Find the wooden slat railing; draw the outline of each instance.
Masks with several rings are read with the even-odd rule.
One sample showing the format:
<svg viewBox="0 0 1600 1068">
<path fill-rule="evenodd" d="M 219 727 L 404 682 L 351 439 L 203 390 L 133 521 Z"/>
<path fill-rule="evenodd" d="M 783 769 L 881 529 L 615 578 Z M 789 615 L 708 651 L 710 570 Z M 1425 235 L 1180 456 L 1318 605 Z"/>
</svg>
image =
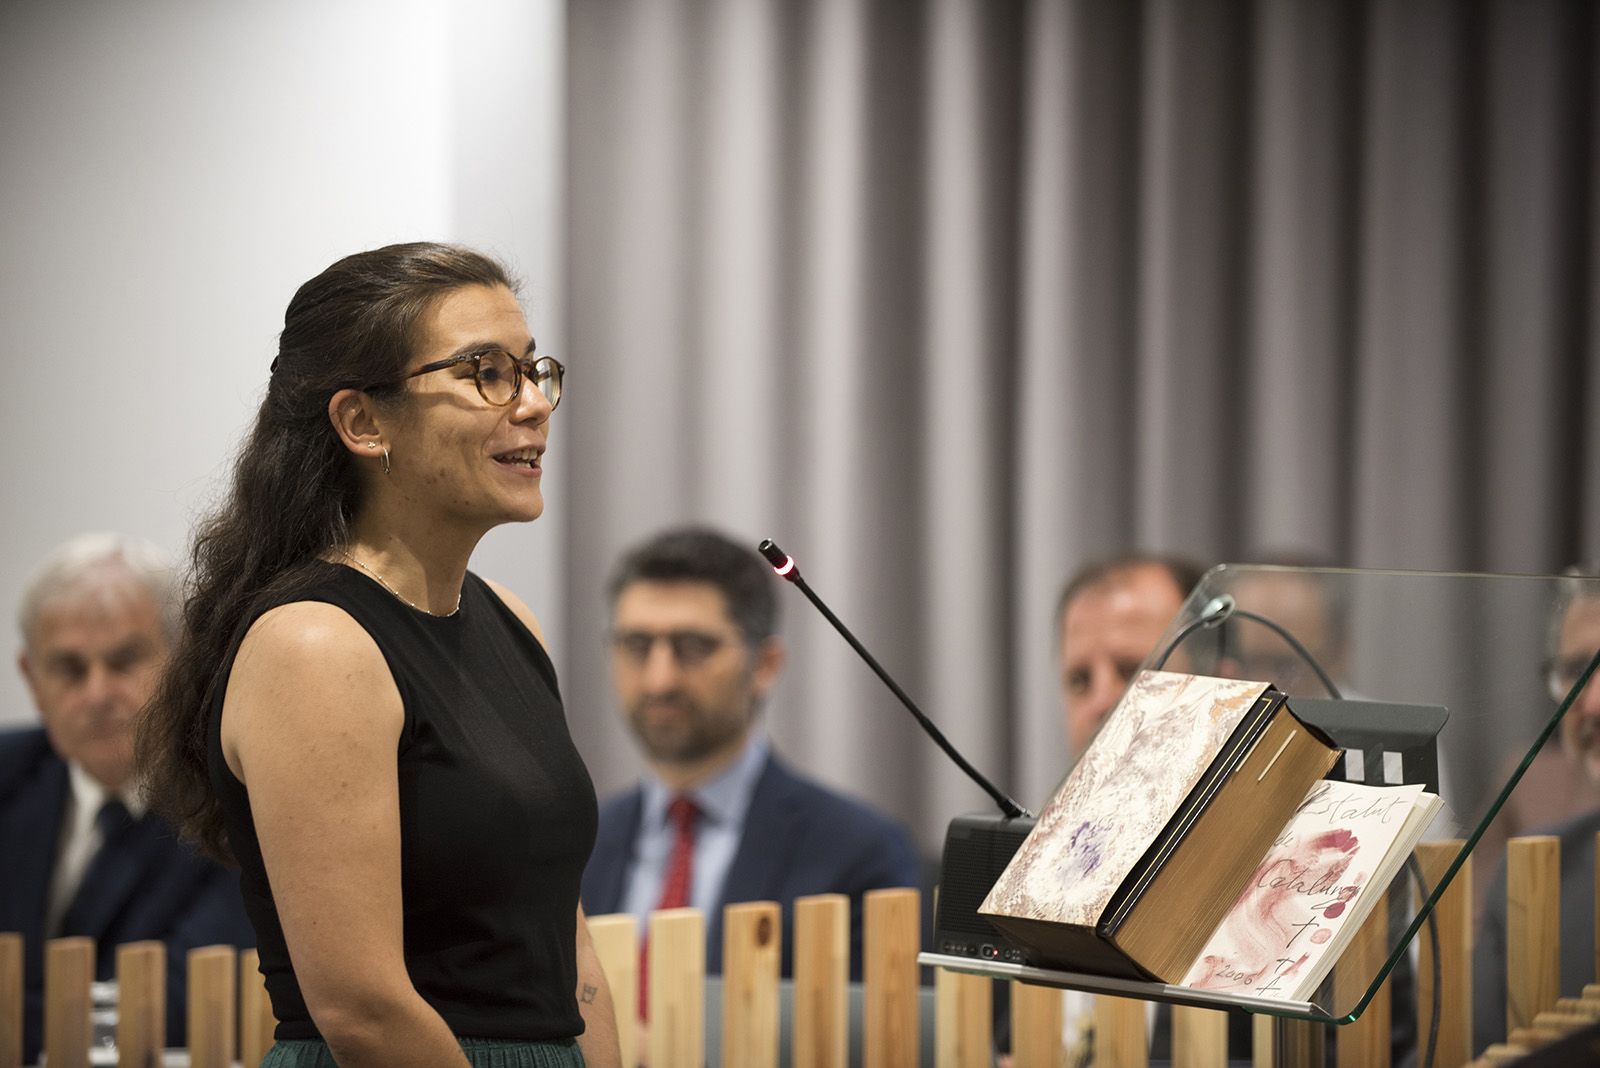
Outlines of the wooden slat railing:
<svg viewBox="0 0 1600 1068">
<path fill-rule="evenodd" d="M 1388 936 L 1388 912 L 1386 896 L 1379 896 L 1373 909 L 1347 947 L 1334 969 L 1334 1003 L 1341 1007 L 1354 1005 L 1366 991 L 1392 948 Z M 1336 1040 L 1336 1061 L 1338 1068 L 1391 1068 L 1391 980 L 1386 979 L 1359 1019 L 1338 1029 Z"/>
<path fill-rule="evenodd" d="M 1146 1068 L 1148 1060 L 1147 1015 L 1145 1001 L 1101 995 L 1095 998 L 1094 1017 L 1096 1066 L 1103 1065 L 1107 1068 Z"/>
<path fill-rule="evenodd" d="M 1559 896 L 1559 839 L 1549 836 L 1534 836 L 1514 839 L 1508 842 L 1506 923 L 1507 939 L 1507 984 L 1506 1029 L 1508 1036 L 1531 1025 L 1539 1013 L 1552 1009 L 1559 995 L 1560 969 Z"/>
<path fill-rule="evenodd" d="M 273 1015 L 270 1002 L 259 966 L 259 955 L 255 949 L 240 951 L 239 966 L 240 1061 L 244 1068 L 257 1068 L 274 1042 L 273 1037 L 277 1022 Z"/>
<path fill-rule="evenodd" d="M 705 924 L 701 912 L 690 907 L 652 912 L 649 924 L 650 952 L 648 957 L 649 1011 L 647 1042 L 650 1065 L 665 1068 L 698 1066 L 704 1063 Z"/>
<path fill-rule="evenodd" d="M 993 1058 L 991 1038 L 993 1018 L 992 981 L 986 978 L 939 969 L 935 976 L 935 1068 L 989 1068 Z"/>
<path fill-rule="evenodd" d="M 0 1068 L 22 1068 L 23 988 L 23 937 L 16 933 L 0 933 Z"/>
<path fill-rule="evenodd" d="M 862 1049 L 849 1049 L 849 901 L 841 895 L 820 895 L 796 901 L 791 1054 L 796 1068 L 906 1068 L 920 1063 L 917 950 L 921 904 L 915 891 L 876 891 L 866 899 Z M 649 976 L 639 975 L 638 926 L 630 916 L 592 917 L 589 926 L 619 1012 L 619 1031 L 627 1064 L 647 1045 L 652 1068 L 700 1068 L 705 1058 L 705 923 L 694 909 L 653 913 Z M 1506 1039 L 1471 1064 L 1503 1064 L 1575 1029 L 1600 1021 L 1600 983 L 1586 987 L 1581 997 L 1558 997 L 1559 854 L 1556 839 L 1513 839 L 1508 848 Z M 721 1064 L 771 1068 L 779 1062 L 779 963 L 784 955 L 780 909 L 771 902 L 730 906 L 724 915 Z M 254 953 L 207 946 L 189 954 L 189 1055 L 193 1068 L 223 1068 L 233 1062 L 236 1033 L 244 1065 L 255 1066 L 271 1045 L 273 1022 Z M 1465 1064 L 1471 1054 L 1471 870 L 1459 871 L 1437 907 L 1442 1007 L 1436 1064 L 1444 1068 Z M 87 1067 L 95 945 L 86 938 L 48 942 L 45 955 L 45 1051 L 52 1068 Z M 119 1048 L 123 1064 L 148 1065 L 165 1038 L 165 959 L 159 942 L 119 946 Z M 933 1061 L 941 1068 L 976 1068 L 992 1058 L 992 981 L 941 971 L 936 977 Z M 1016 1068 L 1058 1068 L 1063 1060 L 1062 996 L 1054 989 L 1013 984 L 1011 1030 Z M 1147 1005 L 1128 999 L 1097 997 L 1094 1012 L 1097 1065 L 1140 1068 L 1147 1064 Z M 1174 1065 L 1178 1068 L 1219 1068 L 1228 1062 L 1226 1017 L 1215 1010 L 1179 1007 L 1173 1009 Z M 0 1068 L 20 1068 L 24 948 L 18 935 L 0 933 Z M 1338 1064 L 1385 1065 L 1390 1052 L 1383 1002 L 1376 999 L 1358 1023 L 1335 1031 Z M 1335 975 L 1347 995 L 1370 974 L 1383 948 L 1384 918 L 1374 913 Z M 1418 1041 L 1426 1040 L 1433 985 L 1432 945 L 1425 936 L 1418 945 Z M 1416 855 L 1430 886 L 1435 884 L 1462 847 L 1454 841 L 1420 844 Z M 651 1023 L 639 1031 L 633 1010 L 640 981 L 650 984 Z M 1257 1065 L 1271 1061 L 1272 1020 L 1257 1017 Z M 1321 1042 L 1326 1030 L 1309 1026 L 1303 1041 Z"/>
<path fill-rule="evenodd" d="M 868 1068 L 917 1068 L 919 1061 L 918 1000 L 919 974 L 916 960 L 919 944 L 920 920 L 919 893 L 912 889 L 886 889 L 867 892 L 864 904 L 864 980 L 865 1014 L 863 1064 Z"/>
<path fill-rule="evenodd" d="M 1012 1052 L 1015 1068 L 1055 1068 L 1062 1055 L 1063 999 L 1059 992 L 1051 988 L 1012 983 L 1011 991 Z"/>
<path fill-rule="evenodd" d="M 776 901 L 728 905 L 724 914 L 723 1008 L 722 1013 L 722 1062 L 753 1068 L 777 1068 L 779 1061 L 779 985 L 781 958 L 781 909 Z"/>
<path fill-rule="evenodd" d="M 116 971 L 118 986 L 118 1019 L 116 1035 L 119 1068 L 144 1068 L 149 1065 L 160 1065 L 166 1041 L 167 992 L 166 987 L 167 964 L 165 944 L 159 941 L 141 941 L 117 946 Z"/>
<path fill-rule="evenodd" d="M 95 946 L 92 940 L 82 937 L 54 939 L 46 945 L 44 964 L 44 1051 L 51 1068 L 88 1068 L 91 1033 L 91 986 L 95 969 Z"/>
<path fill-rule="evenodd" d="M 1172 1042 L 1173 1068 L 1227 1068 L 1228 1053 L 1227 1042 L 1228 1017 L 1225 1012 L 1188 1006 L 1174 1006 L 1173 1011 Z"/>
<path fill-rule="evenodd" d="M 231 946 L 211 946 L 192 949 L 188 955 L 187 1027 L 190 1068 L 231 1068 L 235 1057 L 238 952 Z"/>
<path fill-rule="evenodd" d="M 1471 935 L 1473 907 L 1473 867 L 1469 862 L 1457 873 L 1435 907 L 1434 914 L 1439 936 L 1440 1010 L 1438 1029 L 1438 1051 L 1432 1063 L 1442 1066 L 1461 1065 L 1471 1057 L 1472 1017 Z M 1426 929 L 1418 935 L 1417 996 L 1416 1001 L 1419 1053 L 1415 1063 L 1429 1064 L 1427 1048 L 1433 1002 L 1434 949 Z M 1418 844 L 1415 855 L 1430 892 L 1436 887 L 1464 844 L 1460 839 Z"/>
<path fill-rule="evenodd" d="M 838 894 L 822 894 L 796 899 L 794 923 L 795 939 L 794 954 L 792 1060 L 796 1068 L 844 1068 L 848 1063 L 848 993 L 850 922 L 848 897 Z"/>
<path fill-rule="evenodd" d="M 640 978 L 639 971 L 640 956 L 637 920 L 629 914 L 589 917 L 588 925 L 595 949 L 610 990 L 615 1008 L 619 1040 L 624 1066 L 637 1064 L 638 1039 L 637 1014 Z"/>
</svg>

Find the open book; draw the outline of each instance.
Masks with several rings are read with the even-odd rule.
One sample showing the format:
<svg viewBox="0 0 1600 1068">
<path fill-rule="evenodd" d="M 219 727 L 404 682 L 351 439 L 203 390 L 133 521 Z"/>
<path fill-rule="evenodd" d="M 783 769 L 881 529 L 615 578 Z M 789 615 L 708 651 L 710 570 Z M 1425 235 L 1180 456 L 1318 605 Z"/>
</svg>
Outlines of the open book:
<svg viewBox="0 0 1600 1068">
<path fill-rule="evenodd" d="M 1231 994 L 1294 1001 L 1309 1000 L 1386 889 L 1440 807 L 1440 799 L 1417 785 L 1378 787 L 1355 783 L 1318 781 L 1302 802 L 1190 969 L 1182 985 Z"/>
</svg>

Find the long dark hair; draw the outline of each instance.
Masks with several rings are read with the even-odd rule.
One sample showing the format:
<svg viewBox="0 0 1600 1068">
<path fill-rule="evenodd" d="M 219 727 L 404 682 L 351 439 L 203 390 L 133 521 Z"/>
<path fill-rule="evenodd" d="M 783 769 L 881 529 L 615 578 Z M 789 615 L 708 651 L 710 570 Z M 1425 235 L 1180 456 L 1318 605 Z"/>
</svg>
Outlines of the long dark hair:
<svg viewBox="0 0 1600 1068">
<path fill-rule="evenodd" d="M 346 387 L 401 399 L 401 375 L 416 346 L 420 318 L 439 297 L 468 285 L 515 287 L 503 266 L 477 252 L 441 243 L 397 244 L 343 258 L 300 287 L 288 306 L 266 396 L 234 464 L 231 490 L 221 507 L 200 523 L 195 536 L 179 639 L 137 735 L 137 762 L 149 803 L 205 852 L 221 860 L 231 859 L 220 806 L 210 784 L 207 756 L 208 720 L 221 670 L 253 605 L 294 591 L 307 582 L 320 554 L 344 543 L 361 502 L 361 480 L 327 413 L 330 396 Z"/>
</svg>

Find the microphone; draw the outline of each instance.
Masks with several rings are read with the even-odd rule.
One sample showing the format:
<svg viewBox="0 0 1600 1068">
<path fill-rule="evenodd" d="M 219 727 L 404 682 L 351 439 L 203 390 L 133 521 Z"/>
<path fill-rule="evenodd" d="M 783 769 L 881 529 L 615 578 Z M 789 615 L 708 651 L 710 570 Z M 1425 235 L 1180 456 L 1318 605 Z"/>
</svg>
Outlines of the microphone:
<svg viewBox="0 0 1600 1068">
<path fill-rule="evenodd" d="M 934 907 L 933 950 L 950 957 L 1020 965 L 1030 963 L 1030 951 L 1010 940 L 977 911 L 1035 825 L 1035 817 L 976 770 L 953 746 L 802 578 L 794 559 L 767 538 L 757 548 L 779 576 L 796 585 L 904 705 L 943 751 L 998 804 L 1003 814 L 971 813 L 955 817 L 947 828 Z"/>
<path fill-rule="evenodd" d="M 781 550 L 772 539 L 764 539 L 757 548 L 778 575 L 799 588 L 802 592 L 915 718 L 924 730 L 956 764 L 994 800 L 1007 818 L 1034 816 L 1004 793 L 964 758 L 908 695 L 818 596 L 805 581 L 792 557 Z"/>
</svg>

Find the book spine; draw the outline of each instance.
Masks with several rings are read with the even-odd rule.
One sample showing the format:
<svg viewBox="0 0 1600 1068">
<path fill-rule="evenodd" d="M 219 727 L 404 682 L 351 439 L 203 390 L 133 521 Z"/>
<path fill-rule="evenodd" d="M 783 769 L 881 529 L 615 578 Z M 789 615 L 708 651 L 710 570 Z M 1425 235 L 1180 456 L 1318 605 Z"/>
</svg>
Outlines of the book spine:
<svg viewBox="0 0 1600 1068">
<path fill-rule="evenodd" d="M 1277 710 L 1287 699 L 1285 693 L 1269 686 L 1256 700 L 1200 779 L 1112 896 L 1096 927 L 1100 937 L 1111 939 L 1131 912 L 1139 898 L 1230 776 L 1242 765 L 1266 730 Z"/>
</svg>

